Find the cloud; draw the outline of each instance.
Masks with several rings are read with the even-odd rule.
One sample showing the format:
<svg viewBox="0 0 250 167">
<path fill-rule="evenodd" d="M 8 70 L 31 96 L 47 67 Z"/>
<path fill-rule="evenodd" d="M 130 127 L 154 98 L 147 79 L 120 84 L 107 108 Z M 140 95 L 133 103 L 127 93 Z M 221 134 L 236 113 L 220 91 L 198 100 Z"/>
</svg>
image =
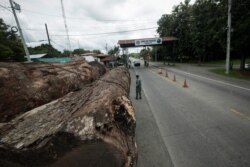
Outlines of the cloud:
<svg viewBox="0 0 250 167">
<path fill-rule="evenodd" d="M 79 46 L 91 50 L 96 49 L 105 50 L 106 42 L 110 48 L 116 45 L 119 39 L 128 39 L 149 37 L 153 37 L 157 34 L 155 30 L 150 30 L 104 35 L 83 36 L 87 34 L 123 31 L 153 27 L 157 27 L 157 21 L 161 16 L 162 14 L 171 13 L 173 6 L 179 4 L 182 0 L 146 0 L 89 0 L 91 1 L 83 0 L 63 0 L 70 35 L 82 35 L 80 36 L 70 36 L 71 46 L 72 49 L 78 48 Z M 47 38 L 44 24 L 47 23 L 50 36 L 53 41 L 52 44 L 61 51 L 66 48 L 66 35 L 62 13 L 60 0 L 35 0 L 37 1 L 29 0 L 17 0 L 15 1 L 21 5 L 22 12 L 18 14 L 26 41 L 33 42 L 32 46 L 41 44 L 40 40 L 46 40 Z M 15 25 L 12 13 L 1 8 L 0 13 L 5 22 L 11 25 Z M 1 0 L 0 5 L 9 6 L 8 0 Z"/>
</svg>

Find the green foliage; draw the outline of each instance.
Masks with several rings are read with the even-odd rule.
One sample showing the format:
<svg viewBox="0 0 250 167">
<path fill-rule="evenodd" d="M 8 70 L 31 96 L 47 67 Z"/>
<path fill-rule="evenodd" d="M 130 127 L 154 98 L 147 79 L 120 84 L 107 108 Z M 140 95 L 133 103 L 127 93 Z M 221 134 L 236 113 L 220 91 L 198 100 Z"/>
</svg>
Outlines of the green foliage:
<svg viewBox="0 0 250 167">
<path fill-rule="evenodd" d="M 131 53 L 130 52 L 129 57 L 137 58 L 140 58 L 141 57 L 139 53 Z"/>
<path fill-rule="evenodd" d="M 70 51 L 68 50 L 64 50 L 62 55 L 64 56 L 62 57 L 66 57 L 70 56 Z"/>
<path fill-rule="evenodd" d="M 41 44 L 40 46 L 32 47 L 27 48 L 29 49 L 30 54 L 40 54 L 47 53 L 47 56 L 45 57 L 61 57 L 63 56 L 61 52 L 56 49 L 52 46 L 51 46 L 48 44 Z"/>
<path fill-rule="evenodd" d="M 75 54 L 79 55 L 82 54 L 86 53 L 86 50 L 82 49 L 75 49 L 75 51 L 74 49 L 72 53 Z"/>
<path fill-rule="evenodd" d="M 140 52 L 140 57 L 143 57 L 144 61 L 146 59 L 147 55 L 151 54 L 150 53 L 150 51 L 149 50 L 144 48 L 144 50 L 143 48 Z"/>
<path fill-rule="evenodd" d="M 225 59 L 227 31 L 227 18 L 228 0 L 198 0 L 192 5 L 189 4 L 190 0 L 186 0 L 173 8 L 172 14 L 166 15 L 162 15 L 158 22 L 158 27 L 157 31 L 160 36 L 174 36 L 179 39 L 175 48 L 175 53 L 177 60 L 181 61 L 185 58 L 191 60 L 196 60 L 200 63 L 207 61 Z M 248 33 L 250 29 L 250 9 L 249 3 L 244 3 L 244 1 L 233 1 L 232 8 L 232 26 L 233 30 L 231 34 L 232 38 L 231 43 L 231 52 L 233 58 L 242 58 L 241 66 L 242 66 L 250 51 L 249 42 L 250 44 L 250 34 Z M 165 58 L 161 54 L 171 55 L 174 51 L 163 47 L 159 47 L 158 50 L 160 49 L 159 58 Z"/>
<path fill-rule="evenodd" d="M 250 71 L 233 70 L 230 71 L 229 75 L 225 74 L 225 69 L 223 68 L 218 68 L 216 69 L 211 69 L 210 71 L 217 74 L 222 75 L 226 77 L 236 78 L 238 79 L 249 80 L 250 82 Z"/>
<path fill-rule="evenodd" d="M 99 50 L 93 50 L 92 52 L 94 53 L 101 54 L 101 51 Z"/>
<path fill-rule="evenodd" d="M 12 33 L 9 26 L 4 23 L 3 19 L 0 18 L 0 61 L 24 61 L 24 52 L 20 38 L 14 33 Z"/>
<path fill-rule="evenodd" d="M 110 49 L 108 52 L 109 55 L 113 55 L 117 56 L 118 55 L 120 51 L 119 46 L 114 46 L 114 48 Z"/>
<path fill-rule="evenodd" d="M 101 54 L 101 51 L 96 49 L 96 50 L 91 51 L 89 50 L 80 49 L 76 49 L 71 53 L 79 55 L 81 54 L 90 53 L 92 52 L 93 53 Z"/>
<path fill-rule="evenodd" d="M 7 59 L 12 56 L 13 56 L 14 53 L 13 52 L 9 47 L 4 45 L 0 44 L 0 58 L 3 59 Z"/>
</svg>

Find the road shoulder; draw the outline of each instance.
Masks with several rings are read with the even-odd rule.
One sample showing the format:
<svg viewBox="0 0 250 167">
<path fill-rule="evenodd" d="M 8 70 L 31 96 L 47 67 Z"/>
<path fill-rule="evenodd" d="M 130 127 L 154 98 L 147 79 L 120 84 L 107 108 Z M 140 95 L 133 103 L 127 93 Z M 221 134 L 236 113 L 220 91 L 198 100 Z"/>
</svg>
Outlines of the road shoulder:
<svg viewBox="0 0 250 167">
<path fill-rule="evenodd" d="M 137 166 L 140 167 L 165 167 L 163 166 L 169 167 L 173 166 L 171 159 L 163 140 L 158 127 L 155 119 L 153 115 L 148 102 L 143 91 L 142 92 L 142 99 L 140 100 L 136 100 L 135 97 L 135 74 L 134 70 L 130 70 L 131 80 L 130 97 L 134 107 L 136 116 L 137 123 L 136 132 L 136 137 L 138 149 L 138 162 Z"/>
</svg>

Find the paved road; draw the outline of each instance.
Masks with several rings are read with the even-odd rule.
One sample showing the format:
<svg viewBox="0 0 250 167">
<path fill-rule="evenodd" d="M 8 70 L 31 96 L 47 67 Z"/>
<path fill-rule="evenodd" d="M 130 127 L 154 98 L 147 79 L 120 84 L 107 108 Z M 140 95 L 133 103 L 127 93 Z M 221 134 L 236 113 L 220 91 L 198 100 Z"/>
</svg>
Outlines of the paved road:
<svg viewBox="0 0 250 167">
<path fill-rule="evenodd" d="M 224 68 L 224 64 L 222 67 L 222 65 L 218 66 L 214 65 L 205 66 L 207 65 L 197 66 L 199 65 L 182 64 L 178 63 L 180 64 L 176 64 L 177 66 L 169 68 L 168 67 L 170 66 L 166 66 L 164 67 L 173 70 L 178 70 L 178 69 L 186 72 L 189 73 L 195 74 L 201 76 L 207 77 L 213 79 L 226 81 L 228 83 L 235 84 L 240 86 L 247 87 L 250 89 L 250 81 L 243 80 L 234 78 L 232 78 L 220 75 L 211 72 L 208 70 L 219 68 Z M 163 63 L 150 63 L 153 65 L 157 65 L 162 66 Z"/>
<path fill-rule="evenodd" d="M 235 85 L 199 77 L 186 73 L 186 72 L 173 69 L 168 69 L 169 78 L 164 77 L 157 74 L 157 69 L 152 68 L 148 69 L 140 68 L 135 68 L 135 72 L 140 75 L 142 82 L 142 87 L 155 122 L 155 129 L 158 129 L 160 134 L 157 136 L 164 141 L 157 144 L 157 148 L 166 148 L 174 167 L 229 167 L 233 166 L 238 167 L 250 167 L 250 89 Z M 183 88 L 182 84 L 185 77 L 188 82 L 189 88 Z M 176 73 L 177 82 L 172 81 L 173 74 L 171 70 Z M 150 152 L 144 157 L 145 161 L 150 154 Z M 138 117 L 138 123 L 142 126 Z M 169 166 L 168 163 L 162 166 Z M 140 146 L 138 150 L 140 155 Z M 140 140 L 136 141 L 140 144 Z M 141 126 L 140 130 L 144 129 Z"/>
</svg>

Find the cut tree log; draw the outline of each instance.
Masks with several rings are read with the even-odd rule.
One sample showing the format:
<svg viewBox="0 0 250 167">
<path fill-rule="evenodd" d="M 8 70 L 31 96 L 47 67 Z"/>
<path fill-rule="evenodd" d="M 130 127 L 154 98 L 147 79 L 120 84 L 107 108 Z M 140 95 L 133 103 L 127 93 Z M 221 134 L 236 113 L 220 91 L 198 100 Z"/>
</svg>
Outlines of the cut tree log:
<svg viewBox="0 0 250 167">
<path fill-rule="evenodd" d="M 20 114 L 30 110 L 41 105 L 45 104 L 62 96 L 72 91 L 80 89 L 84 85 L 93 81 L 97 79 L 105 73 L 105 68 L 100 65 L 92 66 L 85 62 L 81 60 L 62 64 L 58 63 L 0 63 L 0 102 L 1 100 L 0 109 L 0 122 L 6 122 L 12 119 Z"/>
<path fill-rule="evenodd" d="M 128 99 L 130 84 L 130 76 L 127 69 L 120 67 L 107 72 L 102 78 L 78 91 L 69 93 L 61 98 L 27 112 L 13 120 L 0 126 L 0 166 L 24 166 L 26 167 L 33 166 L 69 167 L 82 166 L 121 167 L 135 167 L 137 159 L 137 150 L 135 142 L 135 130 L 136 122 L 134 112 L 131 101 Z"/>
</svg>

